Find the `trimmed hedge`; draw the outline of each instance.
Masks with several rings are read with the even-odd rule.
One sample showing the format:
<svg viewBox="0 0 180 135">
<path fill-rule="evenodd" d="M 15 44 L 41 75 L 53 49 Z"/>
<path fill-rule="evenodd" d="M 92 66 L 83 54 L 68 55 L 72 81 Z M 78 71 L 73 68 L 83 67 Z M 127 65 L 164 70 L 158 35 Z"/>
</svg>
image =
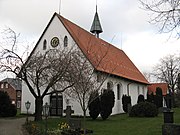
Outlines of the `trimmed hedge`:
<svg viewBox="0 0 180 135">
<path fill-rule="evenodd" d="M 140 102 L 140 103 L 133 106 L 132 106 L 131 110 L 129 114 L 130 117 L 154 117 L 158 115 L 158 110 L 156 106 L 157 105 L 152 104 L 154 103 L 144 102 Z"/>
<path fill-rule="evenodd" d="M 158 108 L 163 107 L 163 98 L 162 89 L 158 87 L 157 86 L 156 90 L 155 103 Z"/>
<path fill-rule="evenodd" d="M 100 114 L 103 120 L 107 119 L 110 115 L 112 113 L 112 109 L 114 106 L 115 100 L 115 96 L 113 91 L 111 90 L 107 90 L 109 91 L 105 91 L 101 96 L 101 110 Z"/>
<path fill-rule="evenodd" d="M 128 110 L 128 104 L 131 105 L 131 97 L 126 95 L 123 95 L 122 98 L 123 109 L 125 113 L 126 112 L 127 114 Z"/>
<path fill-rule="evenodd" d="M 144 95 L 139 94 L 141 95 L 138 96 L 138 99 L 137 103 L 144 102 L 145 102 Z"/>
</svg>

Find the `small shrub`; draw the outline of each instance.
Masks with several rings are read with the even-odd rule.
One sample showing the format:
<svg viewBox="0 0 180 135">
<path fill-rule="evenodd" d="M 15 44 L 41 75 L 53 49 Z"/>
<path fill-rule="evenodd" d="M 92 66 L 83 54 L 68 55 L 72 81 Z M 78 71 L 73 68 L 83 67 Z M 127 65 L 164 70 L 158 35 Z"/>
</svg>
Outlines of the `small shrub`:
<svg viewBox="0 0 180 135">
<path fill-rule="evenodd" d="M 124 112 L 126 112 L 127 114 L 128 110 L 128 104 L 131 105 L 131 97 L 126 95 L 123 95 L 122 100 L 123 108 Z"/>
<path fill-rule="evenodd" d="M 146 102 L 140 102 L 140 103 L 133 106 L 132 106 L 131 110 L 129 114 L 130 117 L 154 117 L 158 115 L 158 110 L 156 106 L 157 105 L 152 104 L 154 103 Z"/>
<path fill-rule="evenodd" d="M 39 127 L 35 124 L 30 122 L 23 125 L 23 126 L 30 135 L 42 135 L 43 133 L 43 131 L 39 129 Z"/>
<path fill-rule="evenodd" d="M 9 116 L 12 117 L 16 116 L 17 112 L 16 106 L 13 104 L 10 105 Z"/>
<path fill-rule="evenodd" d="M 140 95 L 139 94 L 137 103 L 144 102 L 145 102 L 144 95 Z"/>
</svg>

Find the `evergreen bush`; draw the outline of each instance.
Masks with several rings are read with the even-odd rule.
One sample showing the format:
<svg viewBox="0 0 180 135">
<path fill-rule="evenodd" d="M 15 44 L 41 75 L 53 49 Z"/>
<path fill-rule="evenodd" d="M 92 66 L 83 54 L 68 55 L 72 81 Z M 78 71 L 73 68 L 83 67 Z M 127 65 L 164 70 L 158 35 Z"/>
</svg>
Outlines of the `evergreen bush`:
<svg viewBox="0 0 180 135">
<path fill-rule="evenodd" d="M 125 113 L 126 112 L 127 114 L 128 110 L 128 104 L 131 105 L 131 97 L 126 95 L 123 95 L 122 98 L 123 109 Z"/>
<path fill-rule="evenodd" d="M 154 96 L 153 91 L 151 94 L 147 94 L 147 101 L 151 103 L 154 103 Z"/>
<path fill-rule="evenodd" d="M 0 117 L 11 117 L 16 115 L 17 111 L 16 107 L 14 106 L 16 105 L 11 104 L 11 100 L 8 94 L 6 93 L 8 92 L 0 91 Z"/>
<path fill-rule="evenodd" d="M 163 98 L 162 89 L 158 87 L 157 86 L 156 91 L 155 101 L 154 101 L 156 105 L 158 108 L 163 107 Z"/>
<path fill-rule="evenodd" d="M 144 95 L 139 94 L 141 95 L 138 96 L 138 99 L 137 103 L 144 102 L 145 102 Z"/>
<path fill-rule="evenodd" d="M 92 92 L 90 96 L 88 104 L 89 114 L 91 118 L 95 120 L 98 116 L 100 113 L 100 103 L 99 94 L 96 90 L 96 92 Z"/>
<path fill-rule="evenodd" d="M 140 102 L 140 103 L 133 106 L 132 106 L 131 110 L 129 114 L 130 117 L 154 117 L 158 115 L 158 110 L 156 106 L 157 105 L 152 104 L 154 103 L 146 102 Z"/>
<path fill-rule="evenodd" d="M 108 90 L 104 92 L 101 96 L 101 112 L 100 113 L 103 120 L 107 119 L 110 115 L 112 112 L 112 108 L 114 107 L 115 97 L 114 92 L 112 90 Z"/>
</svg>

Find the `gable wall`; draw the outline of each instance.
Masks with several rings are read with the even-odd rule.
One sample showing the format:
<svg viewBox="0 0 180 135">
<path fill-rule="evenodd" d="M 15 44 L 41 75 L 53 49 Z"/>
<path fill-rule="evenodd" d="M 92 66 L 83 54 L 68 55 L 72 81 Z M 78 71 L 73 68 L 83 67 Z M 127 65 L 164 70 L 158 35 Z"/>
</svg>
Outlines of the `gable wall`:
<svg viewBox="0 0 180 135">
<path fill-rule="evenodd" d="M 58 37 L 60 41 L 60 43 L 55 49 L 63 49 L 64 47 L 63 40 L 64 42 L 64 37 L 67 36 L 68 38 L 68 46 L 65 48 L 69 49 L 73 47 L 73 48 L 77 48 L 77 47 L 75 43 L 70 35 L 58 18 L 55 16 L 51 23 L 44 34 L 41 38 L 35 50 L 34 49 L 34 53 L 39 53 L 39 52 L 43 54 L 44 53 L 48 50 L 50 49 L 54 49 L 50 43 L 52 38 L 54 37 Z M 26 82 L 22 82 L 22 98 L 21 107 L 22 105 L 21 111 L 22 113 L 26 113 L 25 102 L 29 101 L 31 102 L 31 106 L 29 110 L 30 113 L 34 113 L 35 111 L 35 101 L 34 97 L 33 97 L 25 83 Z M 45 50 L 43 50 L 43 43 L 46 38 L 47 42 L 47 49 Z M 45 96 L 44 100 L 44 104 L 46 102 L 50 103 L 49 102 L 50 99 L 49 96 Z M 41 89 L 43 90 L 44 88 L 42 87 Z M 34 88 L 35 90 L 35 87 Z"/>
<path fill-rule="evenodd" d="M 12 102 L 12 103 L 16 103 L 16 91 L 9 83 L 5 82 L 0 82 L 0 91 L 2 91 L 7 92 L 7 93 L 9 96 Z"/>
<path fill-rule="evenodd" d="M 34 53 L 40 52 L 44 53 L 42 52 L 45 52 L 50 49 L 62 49 L 64 45 L 63 43 L 65 35 L 66 36 L 68 37 L 68 43 L 69 43 L 67 47 L 69 49 L 73 46 L 71 45 L 75 45 L 75 44 L 72 38 L 69 34 L 67 30 L 65 29 L 63 25 L 57 17 L 55 16 L 53 20 L 49 26 L 47 30 L 44 34 L 40 40 L 40 41 Z M 60 41 L 60 43 L 57 47 L 53 48 L 50 44 L 51 40 L 53 37 L 58 37 Z M 46 38 L 47 42 L 47 49 L 45 50 L 43 50 L 43 42 Z"/>
</svg>

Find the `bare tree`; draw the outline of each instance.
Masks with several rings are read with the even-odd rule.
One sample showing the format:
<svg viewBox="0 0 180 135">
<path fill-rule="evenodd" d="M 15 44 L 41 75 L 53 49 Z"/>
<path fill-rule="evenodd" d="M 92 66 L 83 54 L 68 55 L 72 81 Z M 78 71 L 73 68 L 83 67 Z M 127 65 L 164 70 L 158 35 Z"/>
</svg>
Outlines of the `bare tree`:
<svg viewBox="0 0 180 135">
<path fill-rule="evenodd" d="M 108 53 L 109 49 L 109 47 L 107 47 L 104 51 L 102 55 L 97 55 L 103 50 L 99 50 L 99 52 L 92 52 L 92 46 L 91 46 L 86 50 L 87 54 L 88 52 L 93 53 L 93 58 L 91 57 L 94 61 L 94 65 L 92 65 L 85 55 L 81 52 L 77 50 L 77 52 L 73 54 L 73 59 L 71 62 L 71 80 L 74 84 L 72 88 L 69 90 L 65 92 L 69 97 L 77 101 L 80 105 L 83 112 L 84 122 L 83 121 L 84 129 L 84 133 L 85 131 L 85 124 L 86 114 L 88 107 L 88 102 L 90 105 L 89 98 L 92 92 L 99 92 L 102 86 L 107 78 L 115 69 L 115 67 L 113 66 L 111 67 L 111 71 L 108 71 L 111 73 L 105 73 L 95 70 L 100 67 L 101 69 L 105 70 L 107 65 L 105 63 L 104 65 L 102 64 L 105 58 Z M 98 97 L 93 97 L 95 98 L 91 100 L 91 102 L 95 100 L 96 98 L 100 98 Z"/>
<path fill-rule="evenodd" d="M 68 79 L 68 74 L 69 68 L 68 68 L 72 60 L 71 53 L 73 49 L 67 50 L 63 49 L 57 50 L 50 50 L 44 53 L 44 54 L 39 52 L 33 53 L 30 56 L 27 60 L 24 60 L 18 53 L 14 48 L 16 45 L 17 38 L 16 33 L 9 29 L 9 33 L 12 38 L 13 41 L 8 43 L 12 43 L 12 47 L 9 49 L 3 49 L 0 53 L 0 71 L 2 72 L 7 71 L 5 72 L 10 72 L 14 74 L 23 81 L 25 82 L 29 90 L 34 97 L 35 99 L 35 120 L 42 120 L 42 115 L 41 117 L 42 111 L 43 99 L 46 95 L 64 91 L 73 85 Z"/>
<path fill-rule="evenodd" d="M 143 72 L 144 77 L 149 81 L 147 82 L 154 82 L 155 78 L 153 78 L 153 73 L 152 75 L 151 71 L 146 71 L 148 72 Z"/>
<path fill-rule="evenodd" d="M 160 32 L 164 32 L 167 33 L 172 32 L 176 32 L 179 36 L 180 31 L 179 30 L 180 18 L 179 20 L 180 14 L 180 0 L 140 0 L 141 3 L 143 7 L 144 8 L 148 11 L 152 12 L 151 17 L 151 18 L 150 22 L 158 25 L 159 27 L 160 25 Z"/>
<path fill-rule="evenodd" d="M 161 59 L 159 64 L 155 67 L 154 68 L 154 75 L 160 82 L 164 82 L 168 83 L 169 91 L 170 94 L 174 95 L 176 90 L 177 90 L 178 75 L 180 71 L 180 57 L 175 55 L 169 55 Z"/>
</svg>

